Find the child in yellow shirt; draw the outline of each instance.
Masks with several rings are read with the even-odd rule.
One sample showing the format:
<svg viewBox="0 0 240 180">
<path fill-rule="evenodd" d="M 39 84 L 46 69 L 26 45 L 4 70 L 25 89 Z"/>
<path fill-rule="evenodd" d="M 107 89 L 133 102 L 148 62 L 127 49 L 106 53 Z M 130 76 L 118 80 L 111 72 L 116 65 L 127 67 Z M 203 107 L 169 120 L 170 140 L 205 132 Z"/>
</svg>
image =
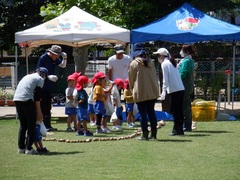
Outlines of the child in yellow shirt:
<svg viewBox="0 0 240 180">
<path fill-rule="evenodd" d="M 129 83 L 128 79 L 125 79 L 124 90 L 124 99 L 126 100 L 126 104 L 127 120 L 127 127 L 132 128 L 132 127 L 136 127 L 135 122 L 135 118 L 133 112 L 134 102 L 132 94 L 132 91 L 130 90 Z"/>
<path fill-rule="evenodd" d="M 101 127 L 101 126 L 102 117 L 105 115 L 106 109 L 105 110 L 106 95 L 103 88 L 106 80 L 106 76 L 105 74 L 101 72 L 97 72 L 92 79 L 92 82 L 94 86 L 93 93 L 93 98 L 94 102 L 93 107 L 94 105 L 94 111 L 96 115 L 96 124 L 97 128 L 96 130 L 96 134 L 103 133 L 105 133 L 104 132 Z"/>
</svg>

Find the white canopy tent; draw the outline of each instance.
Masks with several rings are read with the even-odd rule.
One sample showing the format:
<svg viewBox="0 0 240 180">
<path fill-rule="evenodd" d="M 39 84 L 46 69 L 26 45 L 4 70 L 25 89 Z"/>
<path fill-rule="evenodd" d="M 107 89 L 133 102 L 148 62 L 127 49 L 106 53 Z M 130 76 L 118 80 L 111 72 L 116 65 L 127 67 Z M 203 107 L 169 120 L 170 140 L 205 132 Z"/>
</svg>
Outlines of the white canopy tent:
<svg viewBox="0 0 240 180">
<path fill-rule="evenodd" d="M 63 14 L 53 19 L 35 27 L 22 31 L 15 33 L 15 42 L 20 44 L 21 42 L 29 46 L 27 47 L 33 47 L 46 44 L 59 44 L 68 45 L 74 47 L 78 47 L 91 44 L 100 43 L 123 43 L 130 42 L 130 31 L 126 29 L 119 27 L 104 21 L 82 10 L 75 6 L 74 6 Z"/>
<path fill-rule="evenodd" d="M 66 45 L 74 47 L 79 47 L 91 44 L 102 43 L 109 43 L 124 44 L 130 41 L 130 30 L 119 27 L 104 21 L 86 12 L 75 6 L 69 9 L 69 10 L 58 17 L 32 28 L 22 31 L 15 33 L 15 43 L 16 43 L 23 47 L 36 47 L 42 45 L 49 44 L 53 44 Z M 15 74 L 17 75 L 17 47 L 15 50 L 15 64 L 16 68 Z M 28 58 L 26 54 L 26 59 L 27 73 L 28 71 Z M 15 82 L 16 81 L 15 88 L 17 83 L 17 76 Z"/>
</svg>

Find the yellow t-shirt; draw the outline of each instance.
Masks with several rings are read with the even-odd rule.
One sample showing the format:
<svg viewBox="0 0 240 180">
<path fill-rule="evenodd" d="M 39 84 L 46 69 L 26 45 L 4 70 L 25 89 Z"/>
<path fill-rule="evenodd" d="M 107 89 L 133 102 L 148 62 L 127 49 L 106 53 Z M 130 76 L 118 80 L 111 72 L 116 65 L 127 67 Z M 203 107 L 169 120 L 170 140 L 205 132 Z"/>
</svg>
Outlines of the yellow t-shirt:
<svg viewBox="0 0 240 180">
<path fill-rule="evenodd" d="M 128 89 L 125 89 L 124 92 L 124 99 L 125 99 L 127 103 L 134 103 L 133 96 L 132 95 L 132 91 Z"/>
<path fill-rule="evenodd" d="M 98 99 L 99 100 L 103 102 L 107 101 L 106 100 L 104 96 L 103 96 L 100 98 L 97 97 L 97 95 L 105 95 L 103 87 L 98 85 L 95 85 L 93 92 L 93 99 L 95 103 Z"/>
</svg>

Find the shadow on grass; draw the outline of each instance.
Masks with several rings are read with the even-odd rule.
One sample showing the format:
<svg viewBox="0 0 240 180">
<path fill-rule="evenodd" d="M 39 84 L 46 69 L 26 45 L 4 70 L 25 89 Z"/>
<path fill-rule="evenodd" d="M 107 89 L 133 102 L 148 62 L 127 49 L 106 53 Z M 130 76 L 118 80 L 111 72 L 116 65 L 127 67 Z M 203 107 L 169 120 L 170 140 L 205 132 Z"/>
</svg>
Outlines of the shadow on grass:
<svg viewBox="0 0 240 180">
<path fill-rule="evenodd" d="M 197 130 L 195 131 L 190 132 L 193 133 L 206 133 L 215 134 L 228 133 L 234 133 L 230 131 L 216 131 L 218 130 L 214 131 L 209 130 L 211 131 Z"/>
<path fill-rule="evenodd" d="M 53 152 L 43 153 L 41 154 L 41 153 L 37 155 L 41 155 L 42 156 L 42 155 L 47 156 L 62 155 L 69 155 L 82 153 L 84 152 L 77 151 L 74 151 L 70 152 Z"/>
<path fill-rule="evenodd" d="M 156 141 L 161 142 L 192 142 L 192 140 L 187 140 L 173 139 L 159 139 Z"/>
</svg>

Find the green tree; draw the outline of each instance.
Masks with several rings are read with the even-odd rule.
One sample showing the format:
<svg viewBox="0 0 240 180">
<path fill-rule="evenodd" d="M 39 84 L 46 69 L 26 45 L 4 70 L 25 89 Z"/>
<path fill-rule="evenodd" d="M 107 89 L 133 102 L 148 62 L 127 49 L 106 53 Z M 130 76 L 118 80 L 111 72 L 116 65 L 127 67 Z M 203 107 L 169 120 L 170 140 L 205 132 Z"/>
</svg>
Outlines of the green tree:
<svg viewBox="0 0 240 180">
<path fill-rule="evenodd" d="M 14 38 L 15 32 L 16 32 L 30 28 L 41 23 L 42 22 L 42 18 L 40 15 L 40 7 L 47 3 L 51 2 L 49 1 L 43 0 L 11 0 L 1 0 L 0 3 L 0 25 L 1 23 L 0 30 L 0 47 L 1 55 L 3 50 L 7 50 L 8 51 L 14 48 Z M 52 2 L 57 2 L 55 1 L 57 0 L 53 1 Z"/>
<path fill-rule="evenodd" d="M 108 22 L 131 30 L 131 29 L 139 27 L 152 22 L 153 21 L 163 17 L 175 10 L 184 3 L 187 2 L 190 4 L 206 13 L 211 11 L 216 13 L 228 14 L 232 17 L 236 16 L 238 12 L 235 9 L 240 6 L 240 0 L 224 0 L 218 1 L 200 0 L 170 0 L 166 1 L 152 0 L 13 0 L 0 0 L 0 51 L 5 50 L 10 50 L 14 44 L 14 36 L 15 32 L 33 27 L 42 23 L 42 21 L 47 21 L 63 13 L 75 5 L 91 14 L 92 14 Z M 84 67 L 80 69 L 83 71 Z M 85 67 L 87 60 L 85 62 Z"/>
</svg>

